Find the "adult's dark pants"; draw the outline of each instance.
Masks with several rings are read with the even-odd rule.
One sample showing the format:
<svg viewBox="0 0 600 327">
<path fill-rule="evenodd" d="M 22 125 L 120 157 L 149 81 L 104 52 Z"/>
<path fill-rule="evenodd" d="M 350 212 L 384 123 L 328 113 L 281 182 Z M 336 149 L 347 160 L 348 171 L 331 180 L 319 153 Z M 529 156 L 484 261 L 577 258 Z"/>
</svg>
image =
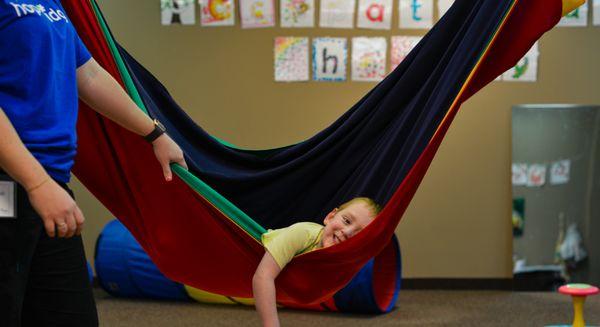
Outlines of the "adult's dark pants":
<svg viewBox="0 0 600 327">
<path fill-rule="evenodd" d="M 41 218 L 32 207 L 24 189 L 17 185 L 17 218 L 0 218 L 0 327 L 55 326 L 76 326 L 81 327 L 98 326 L 97 313 L 87 270 L 87 266 L 81 236 L 76 236 L 69 238 L 51 238 L 47 235 Z M 72 196 L 72 192 L 65 184 L 59 183 Z M 9 177 L 0 172 L 0 179 L 5 180 Z"/>
</svg>

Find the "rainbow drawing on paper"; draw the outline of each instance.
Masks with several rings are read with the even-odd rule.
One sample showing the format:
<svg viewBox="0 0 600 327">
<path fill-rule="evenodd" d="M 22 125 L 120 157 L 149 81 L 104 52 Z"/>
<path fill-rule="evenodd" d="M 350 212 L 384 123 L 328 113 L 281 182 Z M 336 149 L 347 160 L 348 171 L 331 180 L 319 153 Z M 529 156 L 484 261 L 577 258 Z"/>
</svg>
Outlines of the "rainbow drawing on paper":
<svg viewBox="0 0 600 327">
<path fill-rule="evenodd" d="M 274 51 L 275 81 L 308 81 L 309 76 L 308 61 L 308 37 L 277 37 L 275 40 Z"/>
</svg>

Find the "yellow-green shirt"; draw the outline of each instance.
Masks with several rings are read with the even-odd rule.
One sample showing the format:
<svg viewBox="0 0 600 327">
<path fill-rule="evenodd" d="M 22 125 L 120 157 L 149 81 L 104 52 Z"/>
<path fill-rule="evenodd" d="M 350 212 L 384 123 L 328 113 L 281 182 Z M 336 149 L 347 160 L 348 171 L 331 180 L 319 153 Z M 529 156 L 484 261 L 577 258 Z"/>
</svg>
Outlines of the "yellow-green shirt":
<svg viewBox="0 0 600 327">
<path fill-rule="evenodd" d="M 322 233 L 324 226 L 316 223 L 308 222 L 300 222 L 285 228 L 270 230 L 263 234 L 261 238 L 262 243 L 265 248 L 273 257 L 281 269 L 282 269 L 292 260 L 294 256 L 314 250 L 319 247 L 321 241 Z"/>
</svg>

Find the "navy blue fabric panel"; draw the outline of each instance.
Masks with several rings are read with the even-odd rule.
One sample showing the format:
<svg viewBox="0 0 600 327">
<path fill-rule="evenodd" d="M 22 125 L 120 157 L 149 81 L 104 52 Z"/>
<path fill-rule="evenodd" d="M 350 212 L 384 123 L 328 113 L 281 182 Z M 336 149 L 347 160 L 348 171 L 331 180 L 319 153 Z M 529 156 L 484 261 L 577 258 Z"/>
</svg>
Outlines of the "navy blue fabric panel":
<svg viewBox="0 0 600 327">
<path fill-rule="evenodd" d="M 457 0 L 444 17 L 432 29 L 400 65 L 343 115 L 320 133 L 302 142 L 258 155 L 252 151 L 234 149 L 220 144 L 192 121 L 171 97 L 166 89 L 145 69 L 121 48 L 123 56 L 150 114 L 163 122 L 169 133 L 185 151 L 189 169 L 266 228 L 281 228 L 299 221 L 311 220 L 318 222 L 334 207 L 355 196 L 368 196 L 383 204 L 387 202 L 425 148 L 511 5 L 513 0 Z M 230 88 L 235 88 L 235 80 L 231 80 Z"/>
</svg>

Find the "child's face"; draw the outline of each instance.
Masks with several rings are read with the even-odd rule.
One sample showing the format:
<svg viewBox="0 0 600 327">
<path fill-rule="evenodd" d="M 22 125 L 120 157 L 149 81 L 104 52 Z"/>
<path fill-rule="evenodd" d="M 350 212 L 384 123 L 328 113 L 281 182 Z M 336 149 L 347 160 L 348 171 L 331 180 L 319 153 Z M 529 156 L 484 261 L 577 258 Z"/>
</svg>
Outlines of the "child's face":
<svg viewBox="0 0 600 327">
<path fill-rule="evenodd" d="M 354 236 L 373 220 L 374 216 L 369 207 L 364 202 L 361 201 L 353 203 L 341 210 L 335 209 L 327 215 L 324 221 L 325 226 L 323 232 L 321 244 L 323 248 L 331 246 L 342 242 Z"/>
</svg>

